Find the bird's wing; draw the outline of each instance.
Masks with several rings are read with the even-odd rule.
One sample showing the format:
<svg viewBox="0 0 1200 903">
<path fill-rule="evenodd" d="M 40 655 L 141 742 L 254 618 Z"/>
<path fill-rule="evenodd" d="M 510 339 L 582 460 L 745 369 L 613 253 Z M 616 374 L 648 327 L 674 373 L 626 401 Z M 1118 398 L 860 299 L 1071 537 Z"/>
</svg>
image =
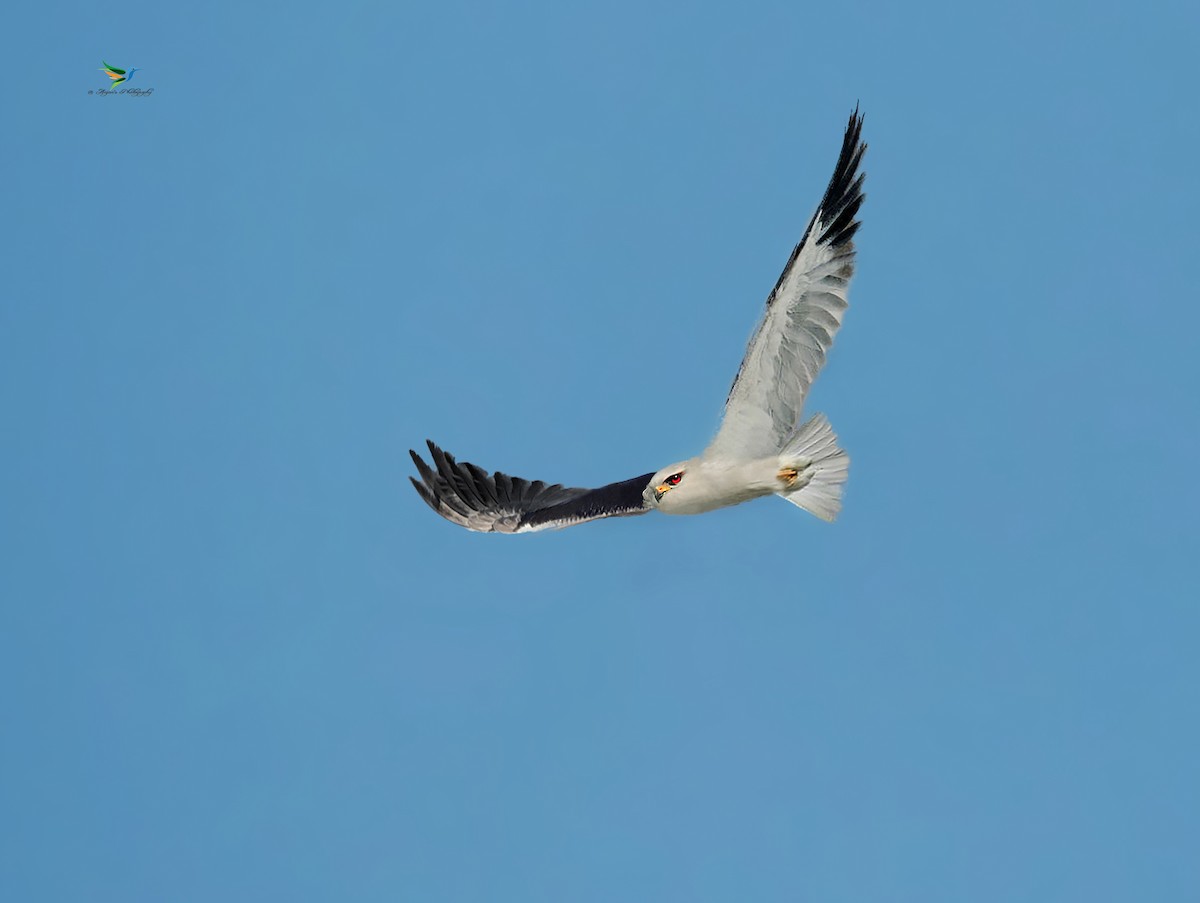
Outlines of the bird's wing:
<svg viewBox="0 0 1200 903">
<path fill-rule="evenodd" d="M 855 261 L 853 237 L 858 228 L 857 213 L 863 201 L 863 175 L 857 172 L 866 146 L 861 141 L 862 118 L 856 109 L 849 119 L 835 171 L 818 208 L 768 298 L 764 316 L 750 342 L 727 399 L 722 425 L 705 453 L 706 457 L 745 459 L 777 453 L 798 426 L 807 393 L 820 370 L 848 305 L 847 292 Z"/>
<path fill-rule="evenodd" d="M 117 68 L 112 66 L 108 64 L 102 60 L 103 65 L 105 69 L 112 73 L 122 76 L 126 74 L 126 70 Z"/>
<path fill-rule="evenodd" d="M 431 508 L 449 521 L 477 532 L 513 533 L 565 527 L 601 518 L 642 514 L 650 510 L 641 496 L 653 473 L 594 489 L 572 488 L 514 477 L 498 472 L 491 475 L 471 463 L 459 463 L 432 442 L 427 442 L 433 465 L 432 469 L 415 451 L 409 451 L 422 479 L 409 478 L 417 491 Z"/>
</svg>

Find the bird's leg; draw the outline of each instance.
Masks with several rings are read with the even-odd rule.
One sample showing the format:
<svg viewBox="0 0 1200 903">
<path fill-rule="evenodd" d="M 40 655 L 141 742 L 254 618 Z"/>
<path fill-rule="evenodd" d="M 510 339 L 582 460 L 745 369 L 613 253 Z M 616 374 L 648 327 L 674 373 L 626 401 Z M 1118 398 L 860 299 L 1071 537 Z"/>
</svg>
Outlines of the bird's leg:
<svg viewBox="0 0 1200 903">
<path fill-rule="evenodd" d="M 802 459 L 780 467 L 777 472 L 777 479 L 784 485 L 784 491 L 792 492 L 801 490 L 811 482 L 815 472 L 811 462 Z"/>
</svg>

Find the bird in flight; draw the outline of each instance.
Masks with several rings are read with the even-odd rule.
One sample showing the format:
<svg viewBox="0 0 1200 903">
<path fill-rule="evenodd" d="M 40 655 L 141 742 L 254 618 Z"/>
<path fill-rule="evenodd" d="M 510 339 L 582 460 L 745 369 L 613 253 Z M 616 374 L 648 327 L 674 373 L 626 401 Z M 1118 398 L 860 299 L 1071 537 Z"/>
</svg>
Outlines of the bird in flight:
<svg viewBox="0 0 1200 903">
<path fill-rule="evenodd" d="M 859 226 L 857 215 L 864 198 L 859 168 L 866 146 L 861 140 L 862 118 L 857 108 L 849 118 L 835 170 L 818 207 L 767 300 L 765 313 L 750 341 L 726 401 L 723 420 L 715 437 L 700 455 L 627 480 L 592 489 L 563 487 L 487 471 L 455 458 L 427 440 L 432 466 L 414 451 L 410 452 L 421 479 L 410 478 L 417 492 L 433 510 L 451 522 L 477 532 L 521 533 L 569 526 L 602 518 L 639 515 L 657 511 L 667 514 L 697 514 L 774 494 L 830 522 L 837 516 L 850 461 L 821 413 L 801 423 L 801 414 L 808 391 L 820 371 L 848 305 L 848 286 L 856 264 L 853 238 Z"/>
<path fill-rule="evenodd" d="M 111 66 L 102 60 L 103 66 L 102 70 L 112 80 L 111 87 L 115 89 L 118 85 L 131 79 L 133 75 L 138 69 L 132 66 L 128 71 Z"/>
</svg>

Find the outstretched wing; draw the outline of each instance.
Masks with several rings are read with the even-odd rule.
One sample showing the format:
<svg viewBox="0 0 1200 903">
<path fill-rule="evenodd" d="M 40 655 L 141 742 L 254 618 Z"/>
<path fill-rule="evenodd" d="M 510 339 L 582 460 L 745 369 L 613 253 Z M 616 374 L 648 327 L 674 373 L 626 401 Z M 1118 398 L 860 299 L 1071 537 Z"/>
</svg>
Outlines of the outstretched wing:
<svg viewBox="0 0 1200 903">
<path fill-rule="evenodd" d="M 108 64 L 102 60 L 102 63 L 105 69 L 110 73 L 116 73 L 117 76 L 123 76 L 126 74 L 126 70 L 115 67 Z"/>
<path fill-rule="evenodd" d="M 807 393 L 822 367 L 846 309 L 848 285 L 854 270 L 855 253 L 852 239 L 859 226 L 856 216 L 864 198 L 859 165 L 867 146 L 861 142 L 862 117 L 856 108 L 848 123 L 835 171 L 819 206 L 767 300 L 765 316 L 751 340 L 727 399 L 724 420 L 704 456 L 737 459 L 753 458 L 777 453 L 798 426 Z"/>
<path fill-rule="evenodd" d="M 641 496 L 654 472 L 595 489 L 572 488 L 514 477 L 498 472 L 491 475 L 473 464 L 456 462 L 455 458 L 427 440 L 433 465 L 432 469 L 415 451 L 409 451 L 422 479 L 409 478 L 417 491 L 430 507 L 447 520 L 477 532 L 515 533 L 565 527 L 601 518 L 644 514 L 649 510 Z"/>
</svg>

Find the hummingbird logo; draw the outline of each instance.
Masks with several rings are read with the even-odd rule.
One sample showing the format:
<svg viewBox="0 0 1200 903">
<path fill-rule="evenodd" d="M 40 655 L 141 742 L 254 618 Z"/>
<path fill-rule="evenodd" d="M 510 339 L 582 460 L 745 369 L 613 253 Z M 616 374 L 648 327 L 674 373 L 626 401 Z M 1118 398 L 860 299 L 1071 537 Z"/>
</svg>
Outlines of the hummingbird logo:
<svg viewBox="0 0 1200 903">
<path fill-rule="evenodd" d="M 128 70 L 118 68 L 110 65 L 106 62 L 102 60 L 103 68 L 98 71 L 103 71 L 112 80 L 111 87 L 115 89 L 119 85 L 127 81 L 132 78 L 134 73 L 138 71 L 136 67 L 132 67 Z"/>
</svg>

